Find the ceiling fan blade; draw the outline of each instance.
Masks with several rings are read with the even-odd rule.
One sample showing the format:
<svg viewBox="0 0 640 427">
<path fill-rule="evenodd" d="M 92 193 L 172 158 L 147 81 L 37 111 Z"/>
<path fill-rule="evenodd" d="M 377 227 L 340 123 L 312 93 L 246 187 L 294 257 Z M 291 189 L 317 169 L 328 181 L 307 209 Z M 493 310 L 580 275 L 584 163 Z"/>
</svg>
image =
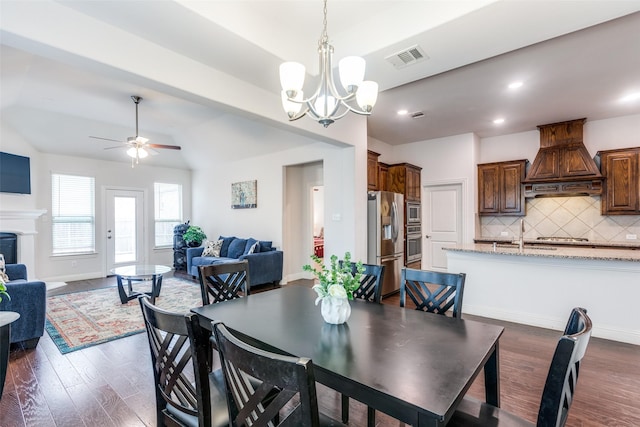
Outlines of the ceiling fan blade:
<svg viewBox="0 0 640 427">
<path fill-rule="evenodd" d="M 107 147 L 103 149 L 105 150 L 117 149 L 121 149 L 124 147 L 121 145 L 117 146 Z"/>
<path fill-rule="evenodd" d="M 89 138 L 104 140 L 109 141 L 122 143 L 125 141 L 118 140 L 107 138 L 100 137 L 94 136 L 89 136 Z"/>
<path fill-rule="evenodd" d="M 181 150 L 181 148 L 182 147 L 173 145 L 155 144 L 146 144 L 147 147 L 155 148 L 166 149 Z"/>
</svg>

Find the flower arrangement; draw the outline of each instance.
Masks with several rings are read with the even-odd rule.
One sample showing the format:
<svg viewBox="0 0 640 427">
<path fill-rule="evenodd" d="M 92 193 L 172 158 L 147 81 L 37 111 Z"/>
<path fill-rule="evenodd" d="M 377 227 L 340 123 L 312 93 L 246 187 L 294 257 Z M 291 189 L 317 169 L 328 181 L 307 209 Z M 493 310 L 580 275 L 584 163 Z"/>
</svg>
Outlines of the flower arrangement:
<svg viewBox="0 0 640 427">
<path fill-rule="evenodd" d="M 183 236 L 183 240 L 188 244 L 195 244 L 196 246 L 200 245 L 207 236 L 199 226 L 190 226 L 186 231 Z"/>
<path fill-rule="evenodd" d="M 302 270 L 314 273 L 320 283 L 313 286 L 318 296 L 315 302 L 316 304 L 323 299 L 329 296 L 353 300 L 353 293 L 360 285 L 361 276 L 364 271 L 363 265 L 361 261 L 356 262 L 356 275 L 352 274 L 351 261 L 351 254 L 346 252 L 341 266 L 338 262 L 338 258 L 335 254 L 330 257 L 330 267 L 329 269 L 323 264 L 322 259 L 315 255 L 311 255 L 311 259 L 323 267 L 319 270 L 315 269 L 310 265 L 304 265 Z"/>
<path fill-rule="evenodd" d="M 10 300 L 11 299 L 8 293 L 6 292 L 7 290 L 4 279 L 1 276 L 0 278 L 0 302 L 2 301 L 2 297 L 4 296 Z"/>
</svg>

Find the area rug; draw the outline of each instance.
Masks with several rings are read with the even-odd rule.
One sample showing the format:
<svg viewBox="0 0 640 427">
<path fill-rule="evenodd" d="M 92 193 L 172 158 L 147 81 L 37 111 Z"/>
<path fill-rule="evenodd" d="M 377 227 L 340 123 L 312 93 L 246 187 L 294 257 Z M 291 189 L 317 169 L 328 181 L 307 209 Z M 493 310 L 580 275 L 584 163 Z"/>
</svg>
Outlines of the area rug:
<svg viewBox="0 0 640 427">
<path fill-rule="evenodd" d="M 62 354 L 71 352 L 124 337 L 143 332 L 144 326 L 141 309 L 138 301 L 134 299 L 125 304 L 121 304 L 116 286 L 95 290 L 52 296 L 47 299 L 47 316 L 45 329 Z M 169 311 L 188 314 L 191 308 L 202 305 L 199 284 L 167 276 L 163 281 L 160 295 L 156 300 L 156 305 Z"/>
</svg>

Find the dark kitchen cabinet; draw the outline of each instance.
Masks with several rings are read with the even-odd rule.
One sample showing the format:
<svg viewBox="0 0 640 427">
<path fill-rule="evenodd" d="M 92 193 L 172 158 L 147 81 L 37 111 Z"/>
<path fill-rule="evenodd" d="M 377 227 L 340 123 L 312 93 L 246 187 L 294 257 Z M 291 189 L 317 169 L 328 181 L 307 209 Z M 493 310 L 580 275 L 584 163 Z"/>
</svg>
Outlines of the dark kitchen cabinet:
<svg viewBox="0 0 640 427">
<path fill-rule="evenodd" d="M 605 186 L 603 195 L 601 201 L 601 213 L 604 215 L 636 215 L 640 214 L 640 147 L 624 149 L 610 150 L 599 152 L 601 164 L 601 173 L 605 180 Z"/>
<path fill-rule="evenodd" d="M 374 191 L 379 190 L 379 178 L 378 157 L 381 155 L 368 149 L 367 154 L 367 187 L 368 191 Z"/>
<path fill-rule="evenodd" d="M 522 188 L 522 182 L 525 177 L 526 166 L 527 160 L 515 160 L 517 161 L 499 162 L 478 165 L 478 211 L 480 215 L 498 215 L 525 216 L 525 203 L 524 194 Z"/>
<path fill-rule="evenodd" d="M 420 186 L 421 176 L 421 167 L 420 167 L 406 163 L 389 165 L 388 187 L 388 191 L 404 194 L 405 198 L 405 201 L 413 201 L 420 202 L 421 198 L 421 190 Z"/>
<path fill-rule="evenodd" d="M 378 189 L 381 191 L 388 191 L 388 183 L 389 169 L 389 165 L 385 163 L 379 162 L 378 165 Z"/>
</svg>

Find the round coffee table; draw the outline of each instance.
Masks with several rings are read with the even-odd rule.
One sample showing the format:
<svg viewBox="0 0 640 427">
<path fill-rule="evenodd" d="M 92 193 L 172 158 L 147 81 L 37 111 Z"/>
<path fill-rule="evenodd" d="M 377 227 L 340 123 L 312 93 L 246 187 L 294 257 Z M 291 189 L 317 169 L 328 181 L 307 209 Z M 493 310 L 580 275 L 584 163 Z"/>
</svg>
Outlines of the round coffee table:
<svg viewBox="0 0 640 427">
<path fill-rule="evenodd" d="M 129 301 L 136 298 L 140 295 L 145 294 L 151 296 L 151 302 L 155 304 L 155 299 L 160 293 L 163 274 L 170 272 L 172 268 L 162 265 L 132 265 L 115 268 L 109 271 L 116 276 L 117 280 L 118 290 L 121 302 L 125 304 Z M 151 292 L 139 292 L 133 290 L 133 282 L 151 281 Z M 124 278 L 127 282 L 127 289 L 126 291 L 123 282 Z"/>
</svg>

